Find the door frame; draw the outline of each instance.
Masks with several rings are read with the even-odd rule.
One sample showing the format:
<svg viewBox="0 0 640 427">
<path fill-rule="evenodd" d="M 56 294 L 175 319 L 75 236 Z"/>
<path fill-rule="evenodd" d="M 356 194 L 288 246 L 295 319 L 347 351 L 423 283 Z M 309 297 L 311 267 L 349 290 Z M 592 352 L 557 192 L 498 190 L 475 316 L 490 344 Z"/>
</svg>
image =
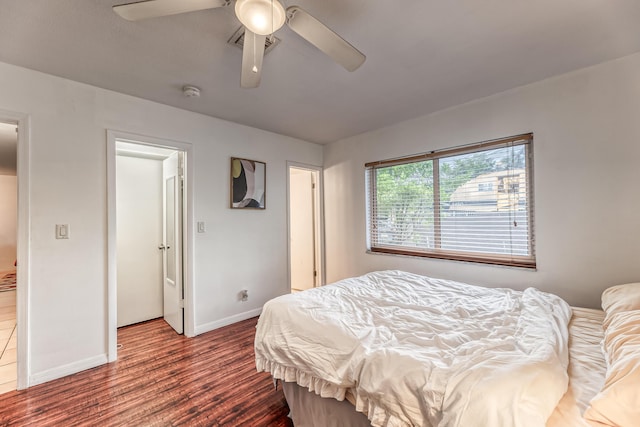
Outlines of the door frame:
<svg viewBox="0 0 640 427">
<path fill-rule="evenodd" d="M 18 198 L 17 203 L 18 207 L 17 218 L 17 258 L 19 262 L 16 268 L 17 276 L 16 297 L 17 371 L 17 389 L 21 390 L 30 387 L 31 362 L 30 351 L 29 303 L 30 271 L 30 250 L 29 246 L 30 238 L 30 120 L 29 114 L 0 110 L 0 121 L 17 125 L 18 130 L 17 141 L 17 188 Z"/>
<path fill-rule="evenodd" d="M 108 278 L 107 305 L 107 353 L 109 362 L 117 361 L 117 259 L 116 244 L 117 240 L 116 207 L 116 143 L 119 141 L 142 145 L 154 146 L 183 152 L 185 173 L 183 201 L 183 275 L 184 309 L 184 335 L 188 337 L 195 337 L 195 290 L 193 285 L 194 269 L 194 232 L 193 222 L 194 202 L 193 191 L 194 185 L 193 146 L 189 143 L 148 136 L 113 130 L 107 130 L 107 203 L 108 207 L 107 222 L 107 274 Z"/>
<path fill-rule="evenodd" d="M 323 183 L 323 167 L 290 161 L 287 161 L 286 177 L 287 217 L 287 289 L 287 293 L 291 293 L 291 237 L 290 198 L 290 179 L 291 169 L 302 169 L 317 172 L 318 176 L 315 211 L 317 222 L 314 232 L 315 236 L 318 278 L 315 286 L 324 286 L 326 277 L 325 262 L 324 202 Z"/>
</svg>

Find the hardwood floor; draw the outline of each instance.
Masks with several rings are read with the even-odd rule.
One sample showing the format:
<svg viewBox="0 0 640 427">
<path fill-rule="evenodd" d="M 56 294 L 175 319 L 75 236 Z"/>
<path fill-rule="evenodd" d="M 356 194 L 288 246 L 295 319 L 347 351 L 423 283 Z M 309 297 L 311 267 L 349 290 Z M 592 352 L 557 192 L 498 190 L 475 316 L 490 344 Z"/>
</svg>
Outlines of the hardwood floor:
<svg viewBox="0 0 640 427">
<path fill-rule="evenodd" d="M 16 348 L 17 348 L 16 333 L 16 290 L 0 292 L 0 394 L 10 391 L 16 390 L 17 377 Z M 3 277 L 4 272 L 0 272 L 0 277 Z"/>
<path fill-rule="evenodd" d="M 270 375 L 255 372 L 253 345 L 257 317 L 192 338 L 178 335 L 161 319 L 121 328 L 118 332 L 118 343 L 122 345 L 116 362 L 20 391 L 13 391 L 0 396 L 0 425 L 5 426 L 284 426 L 293 426 L 287 417 L 288 409 L 281 389 L 275 390 Z"/>
</svg>

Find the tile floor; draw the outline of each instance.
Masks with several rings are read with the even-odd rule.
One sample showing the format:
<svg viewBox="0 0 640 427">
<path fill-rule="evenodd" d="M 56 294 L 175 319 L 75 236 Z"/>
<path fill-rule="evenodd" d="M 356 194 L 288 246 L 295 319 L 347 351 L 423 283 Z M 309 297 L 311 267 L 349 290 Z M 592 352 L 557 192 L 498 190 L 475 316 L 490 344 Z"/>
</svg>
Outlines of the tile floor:
<svg viewBox="0 0 640 427">
<path fill-rule="evenodd" d="M 16 390 L 17 375 L 16 352 L 16 291 L 0 292 L 0 393 Z"/>
</svg>

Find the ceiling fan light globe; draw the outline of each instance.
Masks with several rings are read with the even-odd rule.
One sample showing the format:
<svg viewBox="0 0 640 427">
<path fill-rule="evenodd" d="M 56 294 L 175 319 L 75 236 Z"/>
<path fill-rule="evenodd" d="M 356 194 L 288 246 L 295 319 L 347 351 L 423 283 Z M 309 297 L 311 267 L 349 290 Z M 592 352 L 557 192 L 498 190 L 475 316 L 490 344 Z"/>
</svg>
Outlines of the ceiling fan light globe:
<svg viewBox="0 0 640 427">
<path fill-rule="evenodd" d="M 278 0 L 237 0 L 235 6 L 235 11 L 236 15 L 242 24 L 253 33 L 260 35 L 269 35 L 276 31 L 284 25 L 286 16 L 284 8 Z"/>
</svg>

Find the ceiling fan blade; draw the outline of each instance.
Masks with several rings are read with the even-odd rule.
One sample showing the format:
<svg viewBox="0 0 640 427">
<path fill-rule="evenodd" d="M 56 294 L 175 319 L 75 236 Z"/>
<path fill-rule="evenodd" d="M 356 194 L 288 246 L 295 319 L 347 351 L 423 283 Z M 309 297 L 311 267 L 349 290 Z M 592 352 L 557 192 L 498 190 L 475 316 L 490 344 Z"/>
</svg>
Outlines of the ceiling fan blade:
<svg viewBox="0 0 640 427">
<path fill-rule="evenodd" d="M 339 64 L 349 71 L 354 71 L 364 63 L 366 56 L 322 23 L 298 6 L 292 6 L 287 9 L 287 24 L 291 29 L 330 57 Z"/>
<path fill-rule="evenodd" d="M 241 88 L 255 88 L 259 86 L 261 77 L 262 66 L 264 54 L 264 49 L 266 36 L 253 33 L 245 28 L 241 78 Z"/>
<path fill-rule="evenodd" d="M 130 21 L 134 21 L 163 16 L 179 14 L 189 12 L 222 7 L 229 3 L 227 0 L 147 0 L 126 4 L 113 6 L 113 10 L 123 18 Z"/>
</svg>

